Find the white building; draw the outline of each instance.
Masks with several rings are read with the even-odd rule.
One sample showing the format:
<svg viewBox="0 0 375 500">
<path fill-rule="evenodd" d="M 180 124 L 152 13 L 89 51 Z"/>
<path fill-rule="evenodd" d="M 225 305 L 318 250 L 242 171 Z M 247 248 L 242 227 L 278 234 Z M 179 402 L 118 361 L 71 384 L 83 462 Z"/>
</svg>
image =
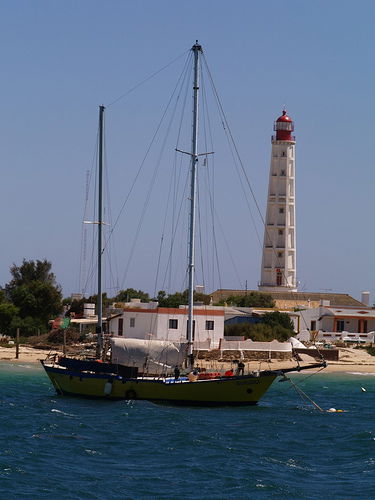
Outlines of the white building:
<svg viewBox="0 0 375 500">
<path fill-rule="evenodd" d="M 187 306 L 181 306 L 178 308 L 166 308 L 158 307 L 156 303 L 136 303 L 132 302 L 127 304 L 121 313 L 108 318 L 108 332 L 115 336 L 123 336 L 129 338 L 168 340 L 174 342 L 186 342 L 187 338 Z M 218 347 L 220 339 L 224 337 L 224 308 L 220 307 L 199 305 L 194 307 L 194 342 L 197 344 L 202 343 L 213 348 Z"/>
<path fill-rule="evenodd" d="M 292 134 L 294 127 L 294 123 L 284 110 L 282 115 L 276 121 L 274 125 L 276 135 L 272 137 L 272 146 L 268 194 L 263 247 L 261 274 L 261 280 L 259 284 L 259 291 L 297 291 L 296 267 L 295 184 L 295 138 Z"/>
<path fill-rule="evenodd" d="M 317 336 L 317 340 L 342 341 L 366 341 L 373 342 L 373 333 L 375 330 L 375 309 L 368 307 L 333 306 L 323 303 L 320 307 L 307 309 L 299 312 L 300 318 L 300 327 L 301 333 L 305 331 L 313 332 L 314 331 L 319 332 Z"/>
</svg>

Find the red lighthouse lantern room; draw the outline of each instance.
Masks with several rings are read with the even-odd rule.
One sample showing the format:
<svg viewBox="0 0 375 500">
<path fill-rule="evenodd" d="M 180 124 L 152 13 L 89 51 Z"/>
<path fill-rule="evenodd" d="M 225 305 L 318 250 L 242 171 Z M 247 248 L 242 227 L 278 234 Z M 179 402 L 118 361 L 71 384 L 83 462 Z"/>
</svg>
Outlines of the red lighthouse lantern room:
<svg viewBox="0 0 375 500">
<path fill-rule="evenodd" d="M 286 110 L 283 110 L 282 115 L 275 121 L 274 125 L 274 129 L 276 132 L 276 140 L 286 141 L 290 141 L 294 142 L 295 138 L 291 134 L 294 130 L 294 123 L 292 119 L 288 116 Z"/>
</svg>

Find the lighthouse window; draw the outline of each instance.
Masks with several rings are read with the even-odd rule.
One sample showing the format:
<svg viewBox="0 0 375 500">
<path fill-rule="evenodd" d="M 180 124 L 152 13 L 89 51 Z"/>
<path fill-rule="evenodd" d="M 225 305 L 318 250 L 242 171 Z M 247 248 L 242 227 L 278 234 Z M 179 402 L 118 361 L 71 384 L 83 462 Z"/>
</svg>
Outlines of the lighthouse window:
<svg viewBox="0 0 375 500">
<path fill-rule="evenodd" d="M 279 235 L 283 235 L 283 230 L 281 229 L 279 229 L 278 232 Z"/>
<path fill-rule="evenodd" d="M 279 213 L 282 214 L 284 213 L 284 208 L 279 208 Z"/>
<path fill-rule="evenodd" d="M 278 252 L 277 255 L 278 258 L 282 258 L 283 255 L 282 252 Z"/>
<path fill-rule="evenodd" d="M 281 174 L 279 175 L 284 176 L 286 175 L 286 174 L 285 170 L 281 170 Z"/>
<path fill-rule="evenodd" d="M 281 156 L 283 157 L 287 156 L 286 155 L 285 151 L 283 151 Z"/>
</svg>

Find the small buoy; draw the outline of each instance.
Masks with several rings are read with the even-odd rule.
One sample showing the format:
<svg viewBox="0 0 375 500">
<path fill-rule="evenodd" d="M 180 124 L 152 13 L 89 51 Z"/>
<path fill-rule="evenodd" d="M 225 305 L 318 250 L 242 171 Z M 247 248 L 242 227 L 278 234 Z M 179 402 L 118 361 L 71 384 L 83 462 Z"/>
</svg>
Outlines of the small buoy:
<svg viewBox="0 0 375 500">
<path fill-rule="evenodd" d="M 361 387 L 361 390 L 362 392 L 366 392 L 366 389 L 363 387 Z"/>
<path fill-rule="evenodd" d="M 327 410 L 327 412 L 336 413 L 340 412 L 344 412 L 344 410 L 340 409 L 331 408 Z"/>
</svg>

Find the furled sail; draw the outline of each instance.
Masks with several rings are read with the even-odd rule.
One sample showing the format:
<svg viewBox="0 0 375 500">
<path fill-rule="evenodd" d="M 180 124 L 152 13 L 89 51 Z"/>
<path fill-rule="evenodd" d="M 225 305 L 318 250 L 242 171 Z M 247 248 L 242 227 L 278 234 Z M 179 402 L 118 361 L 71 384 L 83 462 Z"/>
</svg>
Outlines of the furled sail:
<svg viewBox="0 0 375 500">
<path fill-rule="evenodd" d="M 110 339 L 111 349 L 111 362 L 128 366 L 134 366 L 138 368 L 140 372 L 151 374 L 165 374 L 166 370 L 171 370 L 174 366 L 182 364 L 186 356 L 186 344 L 175 344 L 169 341 L 120 338 L 116 337 Z"/>
</svg>

